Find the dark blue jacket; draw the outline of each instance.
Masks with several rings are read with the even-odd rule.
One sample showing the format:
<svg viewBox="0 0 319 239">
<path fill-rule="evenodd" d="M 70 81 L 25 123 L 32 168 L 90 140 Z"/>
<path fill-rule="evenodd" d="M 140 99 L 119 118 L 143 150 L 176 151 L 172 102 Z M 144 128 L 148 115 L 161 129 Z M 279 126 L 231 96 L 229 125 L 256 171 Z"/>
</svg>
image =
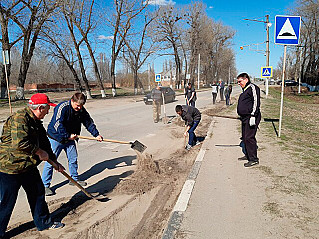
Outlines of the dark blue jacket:
<svg viewBox="0 0 319 239">
<path fill-rule="evenodd" d="M 54 113 L 50 122 L 48 126 L 47 132 L 49 137 L 61 143 L 67 143 L 69 138 L 71 134 L 75 134 L 79 135 L 81 130 L 81 124 L 83 124 L 88 131 L 95 137 L 99 136 L 99 132 L 96 127 L 93 121 L 89 114 L 84 107 L 80 111 L 76 111 L 72 108 L 71 104 L 71 100 L 63 102 L 59 103 L 54 109 Z"/>
</svg>

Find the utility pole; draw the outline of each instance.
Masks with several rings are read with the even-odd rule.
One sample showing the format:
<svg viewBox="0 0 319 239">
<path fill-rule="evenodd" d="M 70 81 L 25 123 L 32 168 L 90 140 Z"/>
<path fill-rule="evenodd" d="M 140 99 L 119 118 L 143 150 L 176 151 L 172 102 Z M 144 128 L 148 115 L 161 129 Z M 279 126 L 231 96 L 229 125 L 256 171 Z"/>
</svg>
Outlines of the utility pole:
<svg viewBox="0 0 319 239">
<path fill-rule="evenodd" d="M 253 19 L 243 19 L 245 20 L 252 21 L 261 22 L 266 24 L 266 30 L 267 34 L 266 43 L 266 66 L 268 67 L 270 62 L 269 61 L 270 52 L 269 45 L 269 28 L 270 28 L 272 24 L 269 21 L 269 15 L 265 15 L 266 19 L 265 21 Z M 269 82 L 269 78 L 266 78 L 266 97 L 268 96 Z M 243 47 L 240 48 L 243 49 Z"/>
<path fill-rule="evenodd" d="M 269 64 L 269 57 L 270 53 L 269 48 L 269 15 L 266 15 L 266 29 L 267 33 L 266 48 L 266 65 L 268 68 Z M 269 79 L 267 76 L 266 81 L 266 98 L 268 97 L 269 89 Z"/>
</svg>

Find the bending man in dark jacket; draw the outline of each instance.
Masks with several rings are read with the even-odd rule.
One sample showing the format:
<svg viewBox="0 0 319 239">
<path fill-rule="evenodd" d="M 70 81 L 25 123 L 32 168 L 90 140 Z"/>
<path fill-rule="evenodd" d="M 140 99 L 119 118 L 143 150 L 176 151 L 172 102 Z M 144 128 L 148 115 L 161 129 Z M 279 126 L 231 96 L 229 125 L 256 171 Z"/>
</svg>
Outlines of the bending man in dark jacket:
<svg viewBox="0 0 319 239">
<path fill-rule="evenodd" d="M 247 160 L 249 161 L 243 165 L 246 167 L 250 167 L 259 163 L 259 160 L 257 156 L 257 146 L 256 135 L 257 129 L 261 119 L 260 106 L 260 91 L 259 87 L 252 83 L 250 81 L 249 77 L 247 73 L 242 73 L 237 77 L 238 83 L 241 87 L 243 91 L 239 97 L 238 101 L 237 112 L 241 119 L 242 123 L 242 139 L 244 143 L 246 151 L 246 155 L 238 160 Z"/>
<path fill-rule="evenodd" d="M 82 93 L 75 93 L 69 101 L 61 102 L 56 106 L 50 123 L 49 123 L 47 132 L 51 145 L 53 151 L 57 158 L 63 149 L 65 151 L 68 159 L 69 169 L 71 177 L 82 186 L 86 186 L 87 183 L 78 179 L 78 168 L 76 144 L 75 141 L 81 130 L 81 124 L 83 124 L 88 131 L 99 141 L 103 141 L 103 137 L 99 133 L 91 117 L 84 107 L 83 107 L 86 101 L 86 96 Z M 49 187 L 52 179 L 53 168 L 49 163 L 45 163 L 42 176 L 42 180 L 45 187 L 46 197 L 55 194 Z M 69 181 L 70 186 L 74 184 Z"/>
<path fill-rule="evenodd" d="M 51 147 L 41 120 L 42 120 L 49 111 L 51 105 L 53 105 L 45 94 L 36 94 L 31 97 L 28 106 L 16 112 L 7 119 L 3 127 L 0 146 L 0 238 L 3 238 L 10 218 L 17 199 L 19 189 L 22 187 L 26 193 L 28 201 L 35 225 L 39 231 L 49 228 L 60 228 L 65 225 L 60 222 L 53 222 L 50 216 L 47 204 L 45 201 L 45 192 L 37 166 L 43 161 L 50 159 L 56 163 L 58 167 L 57 170 L 61 172 L 64 170 L 63 166 L 56 161 L 56 158 L 51 149 Z"/>
<path fill-rule="evenodd" d="M 194 132 L 199 123 L 201 119 L 201 114 L 199 110 L 197 108 L 190 106 L 182 105 L 184 106 L 178 105 L 177 105 L 175 109 L 177 114 L 181 116 L 187 126 L 185 133 L 184 131 L 184 136 L 186 137 L 188 132 L 189 136 L 189 140 L 187 145 L 186 146 L 186 150 L 190 150 L 192 146 L 200 144 Z"/>
</svg>

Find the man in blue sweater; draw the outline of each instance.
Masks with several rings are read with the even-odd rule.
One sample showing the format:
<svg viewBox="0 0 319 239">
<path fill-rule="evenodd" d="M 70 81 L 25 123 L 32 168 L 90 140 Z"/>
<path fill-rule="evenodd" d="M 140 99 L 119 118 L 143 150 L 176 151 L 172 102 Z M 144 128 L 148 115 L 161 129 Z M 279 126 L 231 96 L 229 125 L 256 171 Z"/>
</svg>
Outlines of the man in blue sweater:
<svg viewBox="0 0 319 239">
<path fill-rule="evenodd" d="M 77 135 L 79 135 L 81 130 L 81 124 L 83 124 L 88 131 L 99 141 L 103 141 L 103 137 L 99 133 L 91 117 L 84 107 L 83 107 L 86 101 L 86 96 L 82 93 L 75 93 L 69 101 L 65 101 L 60 103 L 55 107 L 53 116 L 48 126 L 47 132 L 52 149 L 57 158 L 64 149 L 68 159 L 70 176 L 82 186 L 86 186 L 87 183 L 78 179 L 78 166 L 76 145 Z M 53 168 L 50 164 L 46 162 L 42 174 L 42 180 L 45 187 L 45 193 L 47 197 L 55 194 L 50 188 L 50 183 L 52 179 L 53 172 Z M 69 181 L 70 186 L 74 184 Z"/>
</svg>

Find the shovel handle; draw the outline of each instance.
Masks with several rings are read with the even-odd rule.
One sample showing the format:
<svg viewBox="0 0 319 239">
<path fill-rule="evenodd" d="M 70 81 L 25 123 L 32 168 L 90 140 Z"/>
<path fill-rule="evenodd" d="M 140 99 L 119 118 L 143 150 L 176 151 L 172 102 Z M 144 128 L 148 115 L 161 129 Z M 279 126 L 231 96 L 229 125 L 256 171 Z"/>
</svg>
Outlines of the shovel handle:
<svg viewBox="0 0 319 239">
<path fill-rule="evenodd" d="M 69 175 L 64 171 L 61 172 L 61 173 L 72 182 L 76 186 L 86 195 L 91 198 L 93 198 L 93 196 L 89 193 L 79 184 Z M 58 169 L 58 165 L 53 161 L 50 159 L 48 159 L 47 162 L 52 165 L 54 169 Z"/>
<path fill-rule="evenodd" d="M 211 115 L 214 117 L 227 118 L 231 119 L 235 119 L 240 120 L 240 117 L 232 116 L 217 115 L 216 115 Z"/>
<path fill-rule="evenodd" d="M 108 142 L 116 143 L 125 144 L 131 144 L 131 142 L 123 141 L 114 140 L 108 139 L 103 139 L 103 141 Z M 97 139 L 93 137 L 83 136 L 78 135 L 77 137 L 81 139 L 95 140 Z"/>
</svg>

